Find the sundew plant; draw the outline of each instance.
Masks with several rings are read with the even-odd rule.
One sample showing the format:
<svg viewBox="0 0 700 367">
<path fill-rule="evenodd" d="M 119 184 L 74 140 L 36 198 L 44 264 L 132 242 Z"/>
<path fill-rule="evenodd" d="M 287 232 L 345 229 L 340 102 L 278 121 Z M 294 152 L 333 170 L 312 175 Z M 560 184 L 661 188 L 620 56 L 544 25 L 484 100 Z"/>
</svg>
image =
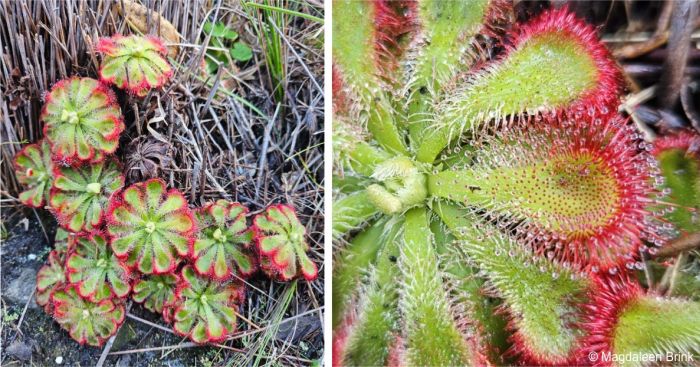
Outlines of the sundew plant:
<svg viewBox="0 0 700 367">
<path fill-rule="evenodd" d="M 619 362 L 589 356 L 670 353 L 697 356 L 700 349 L 700 304 L 686 297 L 666 297 L 640 280 L 646 260 L 654 258 L 671 239 L 693 231 L 698 165 L 695 152 L 689 153 L 688 137 L 663 144 L 646 141 L 630 120 L 617 112 L 625 85 L 621 72 L 593 28 L 565 8 L 546 11 L 523 24 L 513 24 L 510 6 L 503 1 L 334 1 L 333 6 L 333 144 L 334 154 L 333 229 L 333 364 L 337 366 L 540 365 L 611 365 Z"/>
<path fill-rule="evenodd" d="M 306 232 L 292 207 L 281 204 L 272 205 L 255 218 L 248 218 L 248 209 L 241 204 L 221 200 L 193 209 L 180 191 L 155 178 L 127 186 L 122 165 L 114 155 L 124 126 L 122 111 L 112 86 L 122 89 L 137 99 L 169 82 L 174 72 L 164 56 L 166 52 L 161 40 L 151 37 L 117 35 L 99 41 L 95 50 L 102 54 L 102 64 L 99 70 L 100 80 L 84 77 L 74 77 L 58 81 L 46 95 L 41 117 L 45 137 L 37 143 L 28 145 L 16 155 L 14 169 L 25 189 L 20 195 L 21 202 L 32 207 L 47 207 L 55 216 L 61 228 L 55 237 L 55 247 L 37 276 L 36 301 L 78 343 L 97 347 L 114 338 L 124 321 L 132 300 L 172 324 L 172 332 L 202 344 L 227 341 L 237 329 L 239 310 L 246 300 L 246 286 L 242 280 L 260 270 L 277 281 L 291 281 L 302 276 L 310 282 L 318 276 L 316 265 L 307 256 Z M 263 267 L 257 260 L 272 257 Z"/>
</svg>

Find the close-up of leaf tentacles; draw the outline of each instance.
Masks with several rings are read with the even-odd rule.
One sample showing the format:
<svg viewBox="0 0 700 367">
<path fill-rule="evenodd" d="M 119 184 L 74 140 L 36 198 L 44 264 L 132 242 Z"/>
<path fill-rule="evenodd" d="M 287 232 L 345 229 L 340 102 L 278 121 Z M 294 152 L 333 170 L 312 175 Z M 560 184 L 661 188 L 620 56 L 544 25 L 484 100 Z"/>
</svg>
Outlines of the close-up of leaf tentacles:
<svg viewBox="0 0 700 367">
<path fill-rule="evenodd" d="M 500 0 L 448 1 L 332 1 L 333 150 L 333 263 L 332 288 L 333 366 L 570 365 L 648 365 L 634 356 L 675 354 L 696 361 L 700 352 L 700 303 L 680 291 L 672 295 L 650 282 L 648 267 L 674 265 L 661 259 L 671 242 L 697 231 L 697 133 L 662 139 L 649 139 L 620 107 L 628 87 L 622 69 L 595 29 L 566 6 L 542 10 L 525 21 L 515 17 L 512 3 Z"/>
</svg>

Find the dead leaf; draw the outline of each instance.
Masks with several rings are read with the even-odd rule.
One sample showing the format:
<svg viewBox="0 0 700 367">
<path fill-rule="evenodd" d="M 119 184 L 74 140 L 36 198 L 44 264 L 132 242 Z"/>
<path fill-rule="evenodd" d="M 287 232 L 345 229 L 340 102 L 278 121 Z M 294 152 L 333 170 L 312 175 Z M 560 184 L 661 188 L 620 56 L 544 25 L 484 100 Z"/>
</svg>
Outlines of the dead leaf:
<svg viewBox="0 0 700 367">
<path fill-rule="evenodd" d="M 167 43 L 172 44 L 167 46 L 169 57 L 176 58 L 179 48 L 176 44 L 180 43 L 183 38 L 174 26 L 169 21 L 156 11 L 151 11 L 143 5 L 133 0 L 121 0 L 116 2 L 116 7 L 119 14 L 125 17 L 128 25 L 133 29 L 144 34 L 149 34 L 149 28 L 147 22 L 149 10 L 150 12 L 151 22 L 158 27 L 156 34 L 160 37 Z M 124 9 L 121 8 L 123 3 Z"/>
<path fill-rule="evenodd" d="M 172 152 L 172 144 L 161 142 L 151 137 L 140 136 L 130 142 L 127 148 L 126 164 L 125 166 L 127 176 L 130 182 L 142 181 L 150 178 L 159 177 L 160 172 L 165 168 L 169 167 L 172 160 L 171 156 Z"/>
</svg>

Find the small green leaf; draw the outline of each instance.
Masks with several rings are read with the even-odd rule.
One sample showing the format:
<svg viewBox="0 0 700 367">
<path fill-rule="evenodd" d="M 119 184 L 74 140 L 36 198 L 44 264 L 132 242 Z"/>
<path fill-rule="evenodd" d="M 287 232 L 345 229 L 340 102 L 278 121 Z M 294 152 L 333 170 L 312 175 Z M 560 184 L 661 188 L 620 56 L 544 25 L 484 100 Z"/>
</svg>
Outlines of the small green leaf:
<svg viewBox="0 0 700 367">
<path fill-rule="evenodd" d="M 244 62 L 250 60 L 252 57 L 252 50 L 246 45 L 240 42 L 236 42 L 230 50 L 231 57 L 238 61 Z"/>
<path fill-rule="evenodd" d="M 476 56 L 465 51 L 465 46 L 483 27 L 484 20 L 488 14 L 487 10 L 493 1 L 482 0 L 462 1 L 443 1 L 426 0 L 417 2 L 416 11 L 421 20 L 425 40 L 425 44 L 420 52 L 409 53 L 407 63 L 411 65 L 412 74 L 408 79 L 411 93 L 408 98 L 408 125 L 413 144 L 422 141 L 422 134 L 428 131 L 429 120 L 425 118 L 433 113 L 431 103 L 440 91 L 441 87 L 457 73 L 462 70 L 466 60 L 470 60 Z"/>
<path fill-rule="evenodd" d="M 359 228 L 378 213 L 377 207 L 370 201 L 369 196 L 365 190 L 347 195 L 340 198 L 336 198 L 333 203 L 333 216 L 332 233 L 334 238 L 341 238 L 351 230 Z"/>
<path fill-rule="evenodd" d="M 447 145 L 467 131 L 477 128 L 486 121 L 500 121 L 506 117 L 525 113 L 545 115 L 564 109 L 573 110 L 575 106 L 604 116 L 616 107 L 621 76 L 617 66 L 596 38 L 595 30 L 578 19 L 565 8 L 543 13 L 538 19 L 523 25 L 515 36 L 517 43 L 501 61 L 492 63 L 486 68 L 471 74 L 469 81 L 461 83 L 444 97 L 434 109 L 438 112 L 423 134 L 424 138 L 420 143 L 416 152 L 417 160 L 424 162 L 433 162 Z M 560 24 L 567 24 L 566 29 Z"/>
<path fill-rule="evenodd" d="M 203 26 L 204 31 L 214 37 L 224 38 L 232 41 L 238 39 L 238 33 L 231 29 L 227 27 L 224 23 L 220 22 L 213 23 L 206 21 Z"/>
<path fill-rule="evenodd" d="M 348 338 L 342 352 L 342 358 L 346 366 L 366 366 L 385 365 L 391 347 L 396 341 L 399 332 L 397 328 L 400 317 L 398 307 L 399 288 L 395 286 L 395 281 L 401 275 L 395 260 L 400 256 L 398 235 L 403 226 L 403 221 L 395 221 L 388 223 L 384 222 L 380 229 L 387 231 L 379 242 L 382 248 L 377 252 L 375 266 L 358 270 L 359 274 L 367 277 L 367 282 L 360 287 L 356 295 L 356 311 L 346 306 L 347 311 L 343 318 L 348 319 L 348 313 L 358 313 L 352 322 L 347 326 Z M 344 331 L 336 328 L 335 332 Z M 334 293 L 334 303 L 336 297 Z"/>
<path fill-rule="evenodd" d="M 451 231 L 460 241 L 461 249 L 469 258 L 478 263 L 481 272 L 492 287 L 505 302 L 515 329 L 516 352 L 523 353 L 525 358 L 533 364 L 539 364 L 548 361 L 558 364 L 567 364 L 576 344 L 576 338 L 582 333 L 571 324 L 577 320 L 577 308 L 588 285 L 586 279 L 576 278 L 571 270 L 557 265 L 544 258 L 533 257 L 522 245 L 506 235 L 499 232 L 496 227 L 480 219 L 470 212 L 455 206 L 439 202 L 435 207 L 436 212 Z"/>
<path fill-rule="evenodd" d="M 206 69 L 207 73 L 211 75 L 215 75 L 217 73 L 218 67 L 218 63 L 209 59 L 207 59 L 206 62 Z"/>
<path fill-rule="evenodd" d="M 343 79 L 350 87 L 353 92 L 357 108 L 361 113 L 359 123 L 367 127 L 379 145 L 391 152 L 408 154 L 403 135 L 397 128 L 393 113 L 394 109 L 388 96 L 384 93 L 381 79 L 376 75 L 380 72 L 378 67 L 379 57 L 375 49 L 376 32 L 374 28 L 375 8 L 374 3 L 368 1 L 341 0 L 333 2 L 333 34 L 332 49 L 334 66 L 342 73 Z"/>
<path fill-rule="evenodd" d="M 620 315 L 615 331 L 614 340 L 615 347 L 614 352 L 623 355 L 640 355 L 656 353 L 675 353 L 680 354 L 692 351 L 700 352 L 700 307 L 700 303 L 686 301 L 678 299 L 664 299 L 653 296 L 644 296 L 630 303 Z M 663 324 L 659 325 L 659 320 L 663 320 Z"/>
<path fill-rule="evenodd" d="M 687 131 L 657 139 L 654 143 L 655 147 L 653 154 L 657 160 L 663 177 L 663 187 L 668 191 L 668 195 L 664 200 L 673 203 L 673 210 L 666 214 L 666 218 L 685 234 L 700 231 L 700 220 L 697 214 L 700 207 L 700 157 L 696 150 L 700 140 L 700 135 Z"/>
</svg>

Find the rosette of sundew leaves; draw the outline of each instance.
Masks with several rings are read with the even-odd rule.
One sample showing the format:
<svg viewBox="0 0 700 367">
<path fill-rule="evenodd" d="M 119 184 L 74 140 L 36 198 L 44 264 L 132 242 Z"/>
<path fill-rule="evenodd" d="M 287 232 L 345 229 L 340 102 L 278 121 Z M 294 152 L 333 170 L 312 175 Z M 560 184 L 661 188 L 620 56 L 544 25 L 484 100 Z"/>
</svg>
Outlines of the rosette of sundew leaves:
<svg viewBox="0 0 700 367">
<path fill-rule="evenodd" d="M 144 274 L 160 274 L 172 272 L 181 259 L 188 255 L 194 238 L 195 221 L 183 195 L 176 189 L 167 190 L 165 182 L 159 179 L 152 179 L 144 182 L 137 183 L 112 196 L 106 226 L 110 239 L 110 245 L 116 255 L 124 260 L 126 264 Z"/>
<path fill-rule="evenodd" d="M 47 262 L 41 267 L 37 273 L 35 300 L 38 305 L 44 307 L 45 312 L 48 314 L 52 313 L 51 295 L 55 291 L 63 288 L 66 283 L 64 260 L 57 250 L 52 250 L 48 256 Z"/>
<path fill-rule="evenodd" d="M 53 163 L 51 157 L 50 144 L 43 138 L 39 142 L 25 146 L 21 151 L 16 154 L 14 164 L 16 176 L 20 184 L 25 187 L 25 191 L 20 193 L 19 199 L 22 203 L 31 207 L 42 207 L 49 199 L 49 193 L 53 179 Z"/>
<path fill-rule="evenodd" d="M 110 337 L 115 334 L 125 318 L 125 310 L 123 302 L 117 299 L 107 299 L 96 303 L 85 299 L 79 295 L 74 285 L 69 285 L 62 289 L 55 291 L 51 297 L 54 311 L 54 317 L 64 330 L 68 331 L 71 337 L 81 344 L 87 344 L 91 346 L 100 346 Z"/>
<path fill-rule="evenodd" d="M 250 249 L 253 238 L 253 233 L 248 227 L 246 217 L 248 210 L 242 204 L 219 200 L 197 210 L 195 214 L 197 222 L 198 232 L 191 255 L 194 261 L 194 268 L 198 273 L 211 276 L 218 279 L 225 279 L 234 275 L 247 276 L 253 273 L 256 269 L 255 259 Z"/>
<path fill-rule="evenodd" d="M 162 313 L 166 305 L 174 303 L 176 298 L 176 288 L 179 281 L 177 274 L 164 274 L 160 275 L 148 275 L 140 279 L 134 284 L 132 298 L 135 302 L 142 303 L 146 309 L 156 313 Z"/>
<path fill-rule="evenodd" d="M 235 331 L 237 321 L 236 314 L 239 306 L 243 300 L 243 289 L 241 284 L 233 280 L 221 282 L 199 275 L 188 265 L 181 270 L 181 281 L 178 286 L 176 300 L 173 306 L 173 326 L 175 331 L 197 343 L 220 341 Z"/>
<path fill-rule="evenodd" d="M 108 87 L 94 79 L 74 77 L 56 82 L 46 97 L 46 102 L 42 111 L 41 119 L 44 123 L 44 134 L 51 146 L 53 161 L 68 164 L 72 164 L 80 162 L 94 162 L 99 161 L 116 150 L 120 134 L 124 129 L 121 112 L 114 94 Z"/>
<path fill-rule="evenodd" d="M 112 37 L 100 39 L 96 50 L 104 56 L 99 70 L 100 80 L 106 83 L 110 83 L 128 91 L 139 97 L 144 97 L 150 91 L 161 87 L 170 80 L 173 74 L 173 69 L 166 59 L 167 50 L 159 38 L 152 36 L 144 37 L 132 35 L 128 36 L 116 35 Z"/>
<path fill-rule="evenodd" d="M 58 222 L 67 229 L 73 232 L 92 232 L 100 229 L 104 219 L 110 196 L 122 188 L 125 180 L 118 163 L 112 159 L 108 159 L 102 162 L 74 167 L 59 167 L 55 169 L 53 185 L 50 194 L 50 205 L 56 215 Z"/>
<path fill-rule="evenodd" d="M 118 298 L 124 298 L 131 292 L 131 272 L 117 257 L 111 250 L 105 237 L 100 234 L 93 234 L 88 236 L 80 236 L 76 239 L 75 248 L 72 253 L 67 259 L 65 264 L 67 280 L 74 285 L 79 295 L 93 302 L 98 302 L 105 299 Z"/>
<path fill-rule="evenodd" d="M 305 238 L 306 230 L 297 217 L 293 207 L 281 204 L 268 207 L 264 213 L 259 214 L 254 218 L 253 229 L 263 268 L 271 270 L 267 273 L 280 280 L 285 281 L 293 279 L 299 275 L 303 275 L 305 279 L 310 281 L 316 279 L 318 272 L 316 264 L 308 257 L 307 253 L 309 246 Z"/>
<path fill-rule="evenodd" d="M 650 147 L 628 122 L 615 116 L 622 87 L 621 73 L 593 30 L 566 9 L 549 10 L 503 35 L 501 26 L 509 11 L 505 4 L 485 1 L 459 2 L 420 1 L 399 3 L 333 1 L 334 152 L 335 164 L 333 218 L 335 247 L 333 283 L 333 328 L 340 341 L 334 343 L 333 360 L 342 365 L 385 365 L 399 360 L 401 365 L 573 364 L 585 330 L 578 326 L 592 276 L 625 273 L 642 265 L 640 251 L 663 244 L 669 235 L 658 217 L 658 173 L 648 152 Z M 468 44 L 483 39 L 482 32 L 506 50 L 489 62 Z M 379 27 L 387 23 L 404 27 Z"/>
</svg>

